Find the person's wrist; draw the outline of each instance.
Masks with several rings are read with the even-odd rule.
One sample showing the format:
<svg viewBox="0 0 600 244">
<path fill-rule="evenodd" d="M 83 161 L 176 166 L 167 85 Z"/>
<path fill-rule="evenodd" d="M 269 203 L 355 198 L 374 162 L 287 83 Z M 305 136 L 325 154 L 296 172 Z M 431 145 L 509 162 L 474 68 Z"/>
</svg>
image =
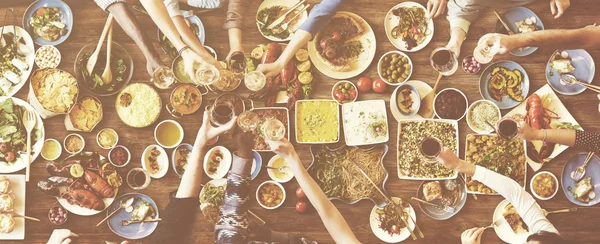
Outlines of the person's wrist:
<svg viewBox="0 0 600 244">
<path fill-rule="evenodd" d="M 237 156 L 246 159 L 252 159 L 254 155 L 253 154 L 252 150 L 240 149 L 242 150 L 240 150 L 236 152 Z M 242 147 L 237 147 L 240 148 Z"/>
</svg>

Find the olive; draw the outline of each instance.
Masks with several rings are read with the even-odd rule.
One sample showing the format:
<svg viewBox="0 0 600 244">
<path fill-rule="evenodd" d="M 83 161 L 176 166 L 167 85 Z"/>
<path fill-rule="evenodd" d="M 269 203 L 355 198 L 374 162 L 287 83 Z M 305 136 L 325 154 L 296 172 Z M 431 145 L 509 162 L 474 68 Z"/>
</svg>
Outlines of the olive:
<svg viewBox="0 0 600 244">
<path fill-rule="evenodd" d="M 393 74 L 392 77 L 392 79 L 397 79 L 398 76 L 395 74 Z"/>
<path fill-rule="evenodd" d="M 408 61 L 408 59 L 407 58 L 403 56 L 401 59 L 402 59 L 402 62 L 407 63 Z"/>
<path fill-rule="evenodd" d="M 393 58 L 398 58 L 398 54 L 394 53 L 392 55 Z"/>
<path fill-rule="evenodd" d="M 385 56 L 387 57 L 384 57 L 383 61 L 385 62 L 389 62 L 390 59 L 389 56 Z"/>
</svg>

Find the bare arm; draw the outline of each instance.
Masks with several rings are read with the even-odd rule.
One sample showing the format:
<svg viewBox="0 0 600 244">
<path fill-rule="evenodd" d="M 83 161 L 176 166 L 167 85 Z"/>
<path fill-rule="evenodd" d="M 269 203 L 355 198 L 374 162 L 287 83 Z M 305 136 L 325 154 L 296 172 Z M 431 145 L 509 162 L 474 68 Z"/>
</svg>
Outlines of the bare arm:
<svg viewBox="0 0 600 244">
<path fill-rule="evenodd" d="M 306 45 L 311 39 L 312 37 L 310 33 L 306 31 L 302 30 L 297 30 L 290 41 L 286 48 L 275 62 L 270 64 L 260 64 L 257 68 L 257 70 L 263 73 L 268 77 L 270 77 L 278 75 L 285 65 L 294 57 L 296 52 Z"/>
<path fill-rule="evenodd" d="M 200 42 L 198 38 L 187 24 L 184 17 L 182 15 L 178 15 L 173 17 L 172 18 L 174 24 L 178 32 L 181 36 L 184 43 L 188 46 L 204 60 L 214 65 L 219 69 L 223 68 L 222 67 L 212 54 L 209 53 Z"/>
<path fill-rule="evenodd" d="M 176 49 L 179 50 L 186 46 L 178 32 L 174 24 L 169 15 L 165 6 L 161 0 L 140 0 L 140 2 L 146 10 L 154 22 L 158 27 L 173 44 Z"/>
<path fill-rule="evenodd" d="M 505 47 L 507 51 L 509 51 L 521 47 L 535 47 L 542 46 L 557 49 L 596 49 L 600 44 L 600 27 L 592 26 L 569 30 L 545 30 L 518 34 L 510 36 L 504 35 L 500 35 L 501 46 Z"/>
</svg>

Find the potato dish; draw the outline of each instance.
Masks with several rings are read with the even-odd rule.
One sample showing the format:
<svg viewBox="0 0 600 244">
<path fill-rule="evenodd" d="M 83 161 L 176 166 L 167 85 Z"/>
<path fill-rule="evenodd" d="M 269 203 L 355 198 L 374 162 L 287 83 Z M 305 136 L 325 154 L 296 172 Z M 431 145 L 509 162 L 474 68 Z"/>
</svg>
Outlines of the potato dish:
<svg viewBox="0 0 600 244">
<path fill-rule="evenodd" d="M 557 188 L 557 182 L 553 176 L 551 174 L 547 173 L 542 173 L 533 178 L 532 189 L 539 197 L 544 198 L 548 198 L 552 196 L 555 192 Z"/>
<path fill-rule="evenodd" d="M 296 103 L 296 138 L 298 143 L 333 143 L 338 141 L 340 132 L 339 125 L 339 110 L 338 103 L 332 100 L 301 100 Z"/>
</svg>

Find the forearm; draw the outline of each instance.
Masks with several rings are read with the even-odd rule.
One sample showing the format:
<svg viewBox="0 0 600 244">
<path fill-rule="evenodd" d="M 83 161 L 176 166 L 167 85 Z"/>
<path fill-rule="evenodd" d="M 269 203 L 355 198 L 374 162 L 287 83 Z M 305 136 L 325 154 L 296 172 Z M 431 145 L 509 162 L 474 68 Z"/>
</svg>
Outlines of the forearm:
<svg viewBox="0 0 600 244">
<path fill-rule="evenodd" d="M 243 28 L 243 17 L 245 17 L 241 14 L 245 12 L 248 10 L 250 1 L 246 0 L 229 0 L 228 7 L 225 24 L 224 24 L 223 28 L 226 29 L 236 28 L 240 29 Z"/>
<path fill-rule="evenodd" d="M 197 54 L 204 60 L 215 59 L 203 46 L 200 42 L 198 38 L 192 31 L 188 25 L 187 25 L 183 16 L 179 15 L 180 16 L 174 16 L 172 19 L 175 26 L 184 43 L 188 46 Z"/>
<path fill-rule="evenodd" d="M 462 44 L 466 38 L 466 32 L 463 28 L 457 27 L 455 27 L 451 29 L 451 34 L 449 42 L 449 44 L 452 44 L 457 46 L 461 48 Z"/>
<path fill-rule="evenodd" d="M 317 184 L 308 173 L 300 161 L 297 155 L 295 155 L 289 158 L 285 158 L 287 162 L 297 161 L 297 163 L 288 163 L 293 172 L 296 179 L 320 217 L 328 231 L 336 243 L 360 243 L 339 211 L 328 198 Z"/>
<path fill-rule="evenodd" d="M 110 5 L 107 9 L 113 16 L 128 36 L 133 39 L 137 46 L 140 48 L 146 59 L 160 59 L 158 54 L 153 47 L 151 42 L 147 35 L 142 31 L 142 28 L 136 17 L 133 14 L 128 8 L 125 3 L 120 2 Z"/>
<path fill-rule="evenodd" d="M 526 33 L 522 33 L 506 37 L 508 41 L 506 46 L 509 50 L 521 47 L 527 47 L 534 46 L 532 47 L 542 46 L 554 49 L 584 49 L 597 47 L 600 43 L 600 28 L 596 27 L 588 27 L 569 30 L 545 30 Z"/>
<path fill-rule="evenodd" d="M 292 38 L 285 49 L 276 61 L 281 67 L 283 67 L 293 58 L 294 58 L 296 52 L 302 48 L 309 42 L 311 38 L 311 34 L 309 32 L 302 30 L 298 30 L 293 36 Z"/>
<path fill-rule="evenodd" d="M 232 168 L 227 177 L 227 186 L 223 205 L 220 212 L 219 220 L 215 228 L 217 243 L 236 243 L 241 240 L 245 240 L 248 235 L 248 226 L 247 213 L 250 188 L 249 189 L 250 176 L 250 172 L 252 164 L 252 151 L 248 152 L 239 152 L 233 156 Z"/>
<path fill-rule="evenodd" d="M 242 29 L 238 28 L 230 28 L 229 30 L 228 28 L 228 33 L 230 48 L 231 51 L 241 51 L 243 50 L 242 45 Z"/>
<path fill-rule="evenodd" d="M 546 129 L 546 141 L 552 143 L 564 145 L 571 147 L 575 146 L 576 142 L 576 131 L 569 129 Z M 537 130 L 533 140 L 537 140 L 539 141 L 544 140 L 544 130 Z"/>
<path fill-rule="evenodd" d="M 195 142 L 183 175 L 175 198 L 198 197 L 201 187 L 201 182 L 203 174 L 203 160 L 206 153 L 206 141 L 202 138 L 198 137 Z"/>
<path fill-rule="evenodd" d="M 169 15 L 165 6 L 161 0 L 140 0 L 141 3 L 151 17 L 153 21 L 171 42 L 177 50 L 180 50 L 187 45 L 182 41 L 180 36 L 174 24 Z"/>
</svg>

